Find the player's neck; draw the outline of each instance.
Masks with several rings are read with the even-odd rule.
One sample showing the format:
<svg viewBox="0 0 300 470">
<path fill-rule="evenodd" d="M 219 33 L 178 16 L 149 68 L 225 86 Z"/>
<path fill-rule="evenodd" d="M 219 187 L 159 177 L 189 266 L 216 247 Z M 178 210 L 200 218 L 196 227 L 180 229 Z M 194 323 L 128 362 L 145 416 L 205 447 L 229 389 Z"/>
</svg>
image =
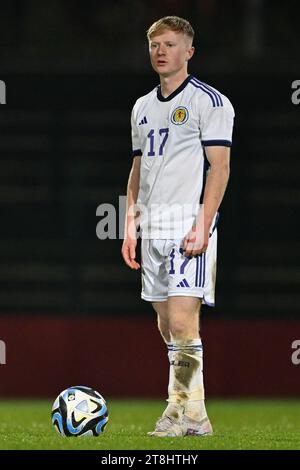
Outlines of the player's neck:
<svg viewBox="0 0 300 470">
<path fill-rule="evenodd" d="M 160 76 L 160 81 L 161 93 L 164 98 L 166 98 L 174 92 L 186 79 L 189 75 L 187 71 L 184 71 L 186 72 L 173 76 L 167 76 L 169 77 Z"/>
</svg>

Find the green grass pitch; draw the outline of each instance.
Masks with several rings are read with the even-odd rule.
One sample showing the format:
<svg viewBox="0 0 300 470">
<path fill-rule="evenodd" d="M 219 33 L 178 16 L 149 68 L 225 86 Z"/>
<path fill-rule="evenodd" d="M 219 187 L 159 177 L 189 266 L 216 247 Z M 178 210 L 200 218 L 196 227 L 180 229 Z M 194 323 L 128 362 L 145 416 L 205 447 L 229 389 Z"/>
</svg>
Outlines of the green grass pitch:
<svg viewBox="0 0 300 470">
<path fill-rule="evenodd" d="M 110 420 L 103 435 L 93 438 L 66 438 L 59 436 L 52 425 L 50 416 L 52 403 L 47 401 L 15 401 L 1 400 L 0 405 L 0 450 L 23 449 L 56 449 L 125 450 L 139 449 L 146 450 L 161 450 L 244 449 L 300 449 L 300 400 L 207 400 L 207 406 L 208 412 L 214 428 L 214 435 L 209 437 L 159 438 L 148 437 L 146 433 L 153 428 L 154 423 L 161 413 L 165 405 L 164 401 L 146 400 L 114 400 L 108 401 Z"/>
</svg>

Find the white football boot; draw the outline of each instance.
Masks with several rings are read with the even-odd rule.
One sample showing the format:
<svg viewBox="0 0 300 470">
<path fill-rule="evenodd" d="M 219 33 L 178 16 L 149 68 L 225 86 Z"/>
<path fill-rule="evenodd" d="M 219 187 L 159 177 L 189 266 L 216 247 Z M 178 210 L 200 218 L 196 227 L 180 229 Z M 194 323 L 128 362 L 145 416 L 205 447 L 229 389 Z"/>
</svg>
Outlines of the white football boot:
<svg viewBox="0 0 300 470">
<path fill-rule="evenodd" d="M 183 430 L 181 424 L 181 420 L 179 419 L 172 418 L 166 415 L 163 415 L 157 422 L 155 428 L 155 430 L 147 433 L 149 436 L 164 437 L 178 437 L 183 436 Z"/>
<path fill-rule="evenodd" d="M 200 421 L 197 421 L 185 415 L 184 415 L 181 422 L 182 434 L 184 436 L 206 436 L 213 435 L 213 430 L 210 422 L 207 416 Z"/>
</svg>

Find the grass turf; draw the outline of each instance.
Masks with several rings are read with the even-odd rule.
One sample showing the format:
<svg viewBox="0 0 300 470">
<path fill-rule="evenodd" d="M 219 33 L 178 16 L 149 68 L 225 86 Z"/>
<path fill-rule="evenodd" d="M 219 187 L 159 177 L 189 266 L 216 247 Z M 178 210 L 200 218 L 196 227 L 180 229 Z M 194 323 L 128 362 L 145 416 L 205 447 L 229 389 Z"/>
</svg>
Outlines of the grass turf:
<svg viewBox="0 0 300 470">
<path fill-rule="evenodd" d="M 207 406 L 208 412 L 214 428 L 214 435 L 209 437 L 160 438 L 148 437 L 146 433 L 153 428 L 154 423 L 164 409 L 164 402 L 149 400 L 112 400 L 108 402 L 110 420 L 103 435 L 93 438 L 64 438 L 58 435 L 52 425 L 50 416 L 52 403 L 45 401 L 23 401 L 1 400 L 0 405 L 0 450 L 25 449 L 58 449 L 123 450 L 139 449 L 146 450 L 158 450 L 163 449 L 172 450 L 233 449 L 300 449 L 300 400 L 209 400 Z"/>
</svg>

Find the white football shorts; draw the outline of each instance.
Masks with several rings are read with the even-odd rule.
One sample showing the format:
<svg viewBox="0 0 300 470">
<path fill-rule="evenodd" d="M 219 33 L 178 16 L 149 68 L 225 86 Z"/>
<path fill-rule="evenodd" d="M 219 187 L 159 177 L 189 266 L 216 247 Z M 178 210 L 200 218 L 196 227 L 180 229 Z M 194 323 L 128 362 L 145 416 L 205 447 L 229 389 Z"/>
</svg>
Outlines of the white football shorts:
<svg viewBox="0 0 300 470">
<path fill-rule="evenodd" d="M 142 239 L 141 250 L 142 291 L 141 296 L 144 300 L 153 302 L 160 301 L 166 301 L 169 296 L 187 296 L 198 297 L 202 299 L 202 303 L 213 307 L 215 302 L 216 261 L 217 253 L 217 229 L 215 229 L 210 237 L 206 252 L 195 257 L 186 257 L 181 249 L 183 239 Z"/>
</svg>

